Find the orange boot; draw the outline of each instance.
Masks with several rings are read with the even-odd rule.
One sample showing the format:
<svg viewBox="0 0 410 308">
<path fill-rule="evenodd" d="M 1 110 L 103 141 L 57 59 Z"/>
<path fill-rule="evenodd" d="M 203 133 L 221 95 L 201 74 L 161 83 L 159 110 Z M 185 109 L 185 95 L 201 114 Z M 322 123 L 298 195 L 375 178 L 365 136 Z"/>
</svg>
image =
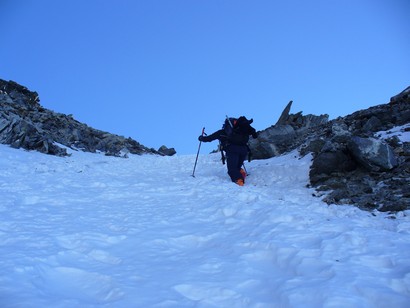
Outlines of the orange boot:
<svg viewBox="0 0 410 308">
<path fill-rule="evenodd" d="M 247 175 L 247 174 L 243 168 L 241 168 L 240 171 L 241 174 L 244 180 L 245 180 L 245 179 Z"/>
<path fill-rule="evenodd" d="M 244 182 L 243 179 L 238 179 L 235 183 L 240 186 L 244 186 Z"/>
</svg>

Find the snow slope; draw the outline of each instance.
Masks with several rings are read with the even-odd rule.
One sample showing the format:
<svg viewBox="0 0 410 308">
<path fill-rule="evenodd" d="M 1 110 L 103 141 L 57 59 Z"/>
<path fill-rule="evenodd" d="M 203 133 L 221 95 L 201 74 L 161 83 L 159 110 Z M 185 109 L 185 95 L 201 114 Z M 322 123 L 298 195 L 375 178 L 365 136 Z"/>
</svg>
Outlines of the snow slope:
<svg viewBox="0 0 410 308">
<path fill-rule="evenodd" d="M 386 214 L 365 212 L 350 206 L 329 206 L 312 196 L 312 190 L 307 188 L 310 157 L 299 159 L 292 154 L 267 160 L 250 162 L 246 165 L 250 174 L 243 188 L 230 182 L 218 154 L 200 155 L 195 178 L 191 177 L 195 156 L 158 157 L 154 156 L 132 156 L 127 159 L 77 152 L 67 159 L 14 149 L 0 144 L 0 307 L 326 307 L 410 307 L 410 212 L 399 213 L 393 217 Z"/>
</svg>

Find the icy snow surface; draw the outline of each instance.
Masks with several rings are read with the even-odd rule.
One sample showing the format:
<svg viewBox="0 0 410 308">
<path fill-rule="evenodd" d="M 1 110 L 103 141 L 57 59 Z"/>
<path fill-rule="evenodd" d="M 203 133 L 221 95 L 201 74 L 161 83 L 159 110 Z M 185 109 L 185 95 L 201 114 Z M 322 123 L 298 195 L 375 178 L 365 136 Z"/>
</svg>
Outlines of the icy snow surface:
<svg viewBox="0 0 410 308">
<path fill-rule="evenodd" d="M 397 136 L 401 143 L 402 142 L 410 142 L 410 123 L 409 123 L 402 126 L 395 127 L 392 129 L 388 131 L 381 131 L 375 134 L 377 135 L 383 139 L 386 139 L 390 137 Z"/>
<path fill-rule="evenodd" d="M 387 214 L 365 212 L 350 206 L 329 206 L 312 196 L 313 190 L 306 188 L 311 157 L 299 159 L 292 154 L 267 160 L 254 161 L 246 165 L 250 174 L 243 188 L 230 182 L 218 154 L 200 155 L 195 178 L 191 177 L 195 156 L 158 157 L 154 156 L 132 156 L 128 159 L 109 157 L 98 154 L 75 152 L 71 157 L 62 158 L 0 146 L 0 307 L 270 307 L 410 307 L 410 212 L 399 213 L 393 218 Z"/>
</svg>

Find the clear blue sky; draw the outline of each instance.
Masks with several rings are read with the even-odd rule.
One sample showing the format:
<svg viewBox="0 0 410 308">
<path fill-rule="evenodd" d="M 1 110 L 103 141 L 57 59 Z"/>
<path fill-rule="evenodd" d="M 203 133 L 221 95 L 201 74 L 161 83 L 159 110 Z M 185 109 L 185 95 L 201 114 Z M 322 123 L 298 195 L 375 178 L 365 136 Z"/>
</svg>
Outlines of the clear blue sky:
<svg viewBox="0 0 410 308">
<path fill-rule="evenodd" d="M 329 0 L 325 1 L 285 0 L 226 1 L 220 0 L 128 0 L 0 0 L 0 22 L 2 41 L 0 52 L 0 78 L 15 81 L 39 93 L 42 106 L 64 114 L 73 114 L 74 118 L 95 128 L 135 139 L 146 146 L 156 148 L 164 144 L 176 148 L 178 154 L 195 154 L 198 146 L 197 138 L 204 125 L 208 134 L 220 128 L 225 115 L 254 117 L 254 128 L 261 130 L 275 123 L 288 101 L 294 100 L 292 112 L 303 111 L 303 114 L 327 114 L 334 118 L 389 101 L 391 97 L 410 85 L 410 0 Z M 215 143 L 204 145 L 203 154 L 216 147 Z"/>
</svg>

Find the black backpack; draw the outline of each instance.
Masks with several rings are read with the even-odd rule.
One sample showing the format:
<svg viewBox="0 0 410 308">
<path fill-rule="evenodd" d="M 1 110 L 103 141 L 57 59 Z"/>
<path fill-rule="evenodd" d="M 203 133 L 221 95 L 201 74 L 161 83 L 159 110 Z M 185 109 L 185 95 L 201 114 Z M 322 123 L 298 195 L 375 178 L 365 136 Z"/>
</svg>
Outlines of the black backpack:
<svg viewBox="0 0 410 308">
<path fill-rule="evenodd" d="M 240 145 L 246 145 L 249 140 L 249 127 L 252 120 L 248 120 L 243 116 L 239 118 L 229 118 L 227 117 L 222 127 L 225 133 L 222 139 L 223 146 L 227 147 L 226 146 L 231 144 Z"/>
<path fill-rule="evenodd" d="M 222 156 L 222 161 L 225 165 L 225 157 L 224 152 L 227 146 L 232 144 L 237 145 L 243 145 L 247 146 L 249 139 L 249 131 L 250 125 L 254 120 L 248 120 L 243 116 L 237 118 L 232 118 L 226 117 L 225 121 L 222 127 L 224 134 L 220 140 L 220 149 Z"/>
</svg>

